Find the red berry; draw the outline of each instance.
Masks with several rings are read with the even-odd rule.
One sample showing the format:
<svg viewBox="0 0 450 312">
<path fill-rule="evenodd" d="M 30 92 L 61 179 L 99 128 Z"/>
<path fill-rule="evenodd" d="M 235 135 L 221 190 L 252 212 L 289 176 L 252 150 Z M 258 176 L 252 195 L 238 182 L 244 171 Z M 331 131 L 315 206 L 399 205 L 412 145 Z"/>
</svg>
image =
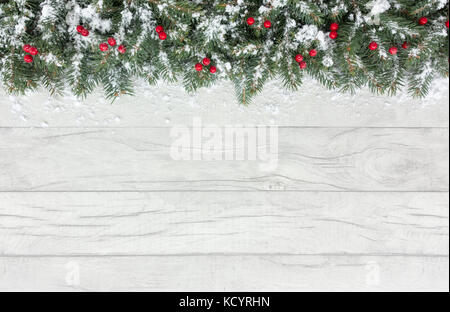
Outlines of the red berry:
<svg viewBox="0 0 450 312">
<path fill-rule="evenodd" d="M 81 34 L 84 29 L 84 27 L 80 25 L 78 25 L 76 29 L 78 33 L 80 33 Z"/>
<path fill-rule="evenodd" d="M 251 26 L 254 25 L 255 21 L 256 20 L 252 17 L 251 17 L 247 19 L 247 24 Z"/>
<path fill-rule="evenodd" d="M 109 49 L 108 44 L 104 43 L 101 43 L 99 46 L 100 50 L 104 52 L 108 50 Z"/>
<path fill-rule="evenodd" d="M 406 50 L 407 49 L 409 49 L 409 45 L 410 46 L 408 42 L 405 41 L 402 45 L 402 48 Z"/>
<path fill-rule="evenodd" d="M 33 46 L 31 46 L 29 50 L 29 53 L 34 56 L 38 54 L 39 53 L 37 48 Z"/>
<path fill-rule="evenodd" d="M 27 44 L 23 46 L 23 50 L 24 52 L 29 53 L 31 48 L 31 45 Z"/>
<path fill-rule="evenodd" d="M 330 26 L 330 30 L 333 31 L 337 31 L 339 28 L 339 24 L 335 23 L 332 23 Z"/>
<path fill-rule="evenodd" d="M 160 25 L 156 27 L 156 31 L 158 34 L 164 32 L 164 30 L 163 26 Z"/>
<path fill-rule="evenodd" d="M 115 39 L 111 37 L 111 38 L 108 39 L 108 44 L 111 46 L 115 46 L 117 44 Z"/>
<path fill-rule="evenodd" d="M 396 47 L 392 47 L 389 49 L 389 53 L 393 55 L 396 55 L 398 52 L 398 48 Z"/>
<path fill-rule="evenodd" d="M 422 25 L 426 25 L 428 22 L 428 18 L 424 17 L 423 17 L 419 19 L 419 24 Z"/>
<path fill-rule="evenodd" d="M 202 61 L 205 66 L 209 66 L 211 62 L 212 61 L 208 58 L 204 58 L 203 61 Z"/>
<path fill-rule="evenodd" d="M 27 63 L 32 63 L 33 61 L 33 57 L 30 55 L 25 55 L 24 57 L 24 61 Z"/>
<path fill-rule="evenodd" d="M 337 39 L 338 35 L 337 31 L 331 31 L 329 37 L 330 35 L 330 38 L 334 40 L 335 39 Z"/>
<path fill-rule="evenodd" d="M 268 29 L 271 28 L 272 24 L 271 21 L 267 20 L 264 22 L 264 27 Z"/>
<path fill-rule="evenodd" d="M 310 51 L 309 54 L 312 58 L 313 57 L 317 56 L 317 51 L 314 49 Z"/>
<path fill-rule="evenodd" d="M 302 69 L 306 69 L 307 67 L 307 63 L 303 61 L 299 63 L 299 67 Z"/>
<path fill-rule="evenodd" d="M 375 42 L 371 42 L 369 46 L 369 49 L 373 51 L 377 49 L 378 48 L 378 44 Z"/>
<path fill-rule="evenodd" d="M 159 32 L 159 36 L 160 40 L 166 40 L 167 38 L 167 34 L 165 32 L 161 32 L 160 34 Z"/>
<path fill-rule="evenodd" d="M 449 28 L 449 21 L 446 22 L 446 27 Z"/>
<path fill-rule="evenodd" d="M 210 73 L 214 74 L 215 73 L 217 72 L 217 68 L 215 66 L 211 66 L 210 69 Z"/>
<path fill-rule="evenodd" d="M 81 35 L 85 37 L 89 36 L 89 31 L 86 29 L 84 29 L 81 31 Z"/>
<path fill-rule="evenodd" d="M 295 60 L 299 63 L 303 61 L 304 59 L 304 57 L 302 55 L 298 54 L 297 56 L 296 54 Z"/>
<path fill-rule="evenodd" d="M 201 71 L 203 70 L 203 65 L 199 63 L 195 65 L 195 70 L 200 72 Z"/>
<path fill-rule="evenodd" d="M 127 50 L 125 46 L 121 45 L 118 47 L 118 49 L 119 53 L 123 54 L 126 53 L 126 49 Z"/>
</svg>

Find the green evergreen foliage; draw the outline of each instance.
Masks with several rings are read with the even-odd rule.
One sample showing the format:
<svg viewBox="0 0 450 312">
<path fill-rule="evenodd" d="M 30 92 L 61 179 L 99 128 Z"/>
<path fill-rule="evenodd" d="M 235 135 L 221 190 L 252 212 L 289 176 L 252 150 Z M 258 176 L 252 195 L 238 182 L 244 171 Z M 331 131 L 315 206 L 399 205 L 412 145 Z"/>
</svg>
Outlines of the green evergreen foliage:
<svg viewBox="0 0 450 312">
<path fill-rule="evenodd" d="M 160 80 L 182 83 L 188 92 L 194 92 L 203 87 L 208 87 L 220 80 L 228 80 L 234 83 L 237 97 L 244 104 L 249 103 L 269 79 L 280 78 L 287 89 L 297 90 L 306 76 L 310 76 L 328 88 L 350 93 L 362 87 L 369 87 L 374 93 L 394 95 L 405 86 L 413 97 L 422 97 L 426 95 L 434 78 L 438 76 L 448 76 L 449 68 L 448 20 L 449 0 L 424 0 L 420 1 L 400 0 L 336 0 L 326 1 L 320 0 L 298 1 L 292 0 L 206 1 L 142 0 L 31 0 L 6 1 L 1 0 L 0 5 L 0 77 L 3 87 L 12 93 L 21 93 L 42 86 L 54 95 L 69 89 L 78 96 L 83 97 L 99 86 L 103 86 L 107 97 L 113 100 L 119 96 L 133 93 L 133 83 L 137 76 L 153 84 Z M 24 44 L 35 46 L 39 52 L 32 63 L 24 63 Z M 210 73 L 207 66 L 199 73 L 194 66 L 208 56 L 218 71 L 214 74 Z M 99 44 L 107 41 L 110 36 L 117 40 L 117 45 L 104 52 L 100 51 Z M 338 37 L 335 41 L 328 37 L 331 23 L 339 23 Z M 169 38 L 161 41 L 155 30 L 158 25 L 162 25 Z M 294 58 L 298 53 L 304 56 L 307 68 L 302 70 Z M 81 36 L 76 29 L 79 24 L 90 31 L 89 37 Z M 372 41 L 378 42 L 378 49 L 372 52 L 368 47 Z M 392 55 L 387 51 L 394 46 L 398 48 L 398 54 Z M 255 25 L 249 26 L 246 22 L 249 17 L 255 18 Z M 272 28 L 266 29 L 263 25 L 266 20 L 272 21 Z M 421 17 L 428 17 L 427 25 L 418 24 Z M 317 57 L 309 57 L 310 49 L 317 49 Z M 117 49 L 120 44 L 128 50 L 122 54 Z M 401 48 L 404 42 L 408 42 L 408 49 Z"/>
</svg>

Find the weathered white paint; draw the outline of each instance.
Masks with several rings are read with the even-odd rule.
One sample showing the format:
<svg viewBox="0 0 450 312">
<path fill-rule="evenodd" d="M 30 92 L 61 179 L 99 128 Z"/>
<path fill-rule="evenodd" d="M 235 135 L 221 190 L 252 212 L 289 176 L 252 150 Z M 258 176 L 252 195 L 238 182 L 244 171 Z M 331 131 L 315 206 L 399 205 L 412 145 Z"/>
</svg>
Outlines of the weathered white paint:
<svg viewBox="0 0 450 312">
<path fill-rule="evenodd" d="M 365 191 L 448 191 L 449 178 L 448 171 L 449 166 L 448 129 L 438 128 L 350 128 L 346 129 L 328 128 L 279 128 L 279 159 L 274 171 L 265 172 L 260 168 L 263 163 L 256 161 L 174 161 L 170 154 L 170 128 L 121 129 L 0 129 L 0 141 L 4 143 L 0 151 L 0 163 L 3 173 L 0 179 L 0 191 L 63 191 L 184 190 L 262 190 Z"/>
<path fill-rule="evenodd" d="M 416 256 L 424 255 L 445 256 L 449 250 L 449 204 L 448 193 L 364 193 L 276 192 L 187 192 L 79 193 L 40 193 L 0 193 L 0 254 L 7 255 L 128 255 L 133 254 L 148 255 L 199 254 L 290 254 L 294 255 L 345 254 L 405 255 Z"/>
<path fill-rule="evenodd" d="M 209 89 L 202 89 L 196 96 L 188 96 L 181 86 L 169 86 L 162 84 L 152 87 L 137 87 L 136 97 L 125 97 L 111 103 L 104 99 L 102 92 L 97 92 L 84 100 L 68 97 L 50 97 L 44 92 L 11 98 L 0 88 L 0 127 L 131 127 L 157 127 L 182 124 L 191 125 L 193 117 L 201 117 L 205 124 L 227 125 L 232 124 L 255 124 L 288 126 L 329 127 L 448 127 L 449 119 L 449 94 L 448 79 L 435 82 L 430 97 L 416 101 L 403 93 L 393 97 L 375 95 L 366 90 L 360 91 L 355 95 L 341 95 L 333 91 L 326 90 L 315 82 L 309 81 L 297 92 L 285 92 L 280 83 L 276 81 L 270 83 L 250 106 L 238 105 L 234 96 L 234 87 L 230 84 L 222 84 Z"/>
<path fill-rule="evenodd" d="M 217 87 L 190 98 L 177 86 L 139 89 L 137 98 L 125 98 L 111 105 L 94 95 L 81 103 L 71 99 L 48 99 L 43 93 L 12 99 L 0 91 L 0 290 L 46 290 L 69 291 L 119 290 L 278 291 L 288 290 L 305 291 L 323 290 L 340 291 L 449 291 L 449 182 L 448 81 L 435 86 L 432 97 L 425 100 L 411 100 L 403 95 L 395 98 L 378 97 L 362 91 L 356 97 L 341 96 L 309 84 L 294 95 L 280 91 L 275 82 L 249 107 L 236 106 L 229 86 Z M 169 157 L 170 127 L 178 124 L 191 125 L 193 117 L 200 117 L 205 124 L 228 125 L 280 125 L 280 160 L 275 171 L 262 172 L 258 162 L 234 162 L 176 162 Z"/>
<path fill-rule="evenodd" d="M 449 257 L 362 256 L 329 255 L 313 256 L 287 256 L 269 255 L 245 256 L 202 255 L 204 256 L 134 257 L 9 257 L 0 258 L 0 291 L 10 290 L 47 291 L 205 291 L 277 291 L 448 291 L 449 277 Z"/>
</svg>

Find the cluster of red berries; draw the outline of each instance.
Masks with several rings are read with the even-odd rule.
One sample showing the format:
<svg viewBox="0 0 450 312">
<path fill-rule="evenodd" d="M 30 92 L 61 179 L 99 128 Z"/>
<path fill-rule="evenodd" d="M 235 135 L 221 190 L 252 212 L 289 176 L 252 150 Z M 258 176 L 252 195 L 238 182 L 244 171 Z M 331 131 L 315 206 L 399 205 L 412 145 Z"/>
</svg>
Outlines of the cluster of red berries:
<svg viewBox="0 0 450 312">
<path fill-rule="evenodd" d="M 398 54 L 399 49 L 395 46 L 393 46 L 389 49 L 389 53 L 392 55 L 394 55 Z M 376 42 L 371 42 L 369 45 L 369 49 L 373 51 L 377 50 L 378 48 L 378 43 Z M 423 26 L 427 24 L 429 21 L 427 17 L 423 17 L 419 19 L 419 24 Z M 409 49 L 410 45 L 409 43 L 405 41 L 402 45 L 402 48 L 406 50 Z M 449 28 L 449 21 L 446 22 L 446 27 Z"/>
<path fill-rule="evenodd" d="M 156 31 L 159 35 L 159 39 L 164 41 L 165 40 L 167 39 L 167 35 L 164 30 L 163 26 L 159 25 L 160 26 L 157 26 L 155 30 L 156 30 Z"/>
<path fill-rule="evenodd" d="M 427 17 L 423 17 L 419 19 L 419 24 L 423 26 L 427 24 L 428 24 L 429 21 Z M 445 24 L 448 29 L 449 27 L 449 21 L 447 20 Z"/>
<path fill-rule="evenodd" d="M 330 26 L 331 33 L 330 31 L 329 37 L 334 40 L 338 38 L 338 32 L 337 32 L 339 28 L 339 24 L 335 23 L 332 23 Z"/>
<path fill-rule="evenodd" d="M 304 60 L 304 59 L 303 55 L 299 54 L 295 57 L 296 62 L 298 62 L 301 69 L 305 69 L 307 68 L 307 64 Z M 313 49 L 309 51 L 310 58 L 311 57 L 313 58 L 316 57 L 318 53 L 317 50 Z"/>
<path fill-rule="evenodd" d="M 23 51 L 27 53 L 29 53 L 24 56 L 24 61 L 27 63 L 32 63 L 33 61 L 33 56 L 36 56 L 39 52 L 37 48 L 28 44 L 27 44 L 23 46 Z"/>
<path fill-rule="evenodd" d="M 99 46 L 100 50 L 104 52 L 108 51 L 109 50 L 109 46 L 113 47 L 116 46 L 117 43 L 115 39 L 111 37 L 109 38 L 108 39 L 108 43 L 101 43 Z M 118 48 L 119 53 L 124 54 L 126 51 L 126 47 L 122 45 L 121 44 Z"/>
<path fill-rule="evenodd" d="M 255 18 L 251 17 L 250 16 L 247 20 L 247 24 L 250 26 L 254 25 L 255 23 Z M 266 29 L 270 29 L 272 26 L 272 24 L 270 20 L 266 20 L 263 25 Z"/>
<path fill-rule="evenodd" d="M 209 66 L 209 72 L 213 74 L 217 72 L 217 68 L 214 66 L 210 66 L 211 65 L 211 60 L 209 58 L 205 57 L 202 62 L 203 63 L 197 63 L 195 66 L 195 70 L 199 72 L 203 71 L 204 66 Z"/>
<path fill-rule="evenodd" d="M 395 55 L 398 53 L 398 48 L 394 46 L 390 48 L 389 51 L 390 54 Z M 402 44 L 402 48 L 405 50 L 409 49 L 410 48 L 410 44 L 406 41 Z"/>
<path fill-rule="evenodd" d="M 395 55 L 397 54 L 399 50 L 396 46 L 392 46 L 389 50 L 389 52 L 391 55 Z M 378 43 L 374 42 L 371 42 L 369 46 L 369 49 L 373 51 L 377 50 L 378 48 Z M 402 45 L 402 48 L 405 50 L 409 49 L 410 45 L 406 40 Z"/>
<path fill-rule="evenodd" d="M 76 29 L 78 33 L 85 37 L 89 36 L 89 30 L 85 29 L 82 25 L 78 25 Z"/>
</svg>

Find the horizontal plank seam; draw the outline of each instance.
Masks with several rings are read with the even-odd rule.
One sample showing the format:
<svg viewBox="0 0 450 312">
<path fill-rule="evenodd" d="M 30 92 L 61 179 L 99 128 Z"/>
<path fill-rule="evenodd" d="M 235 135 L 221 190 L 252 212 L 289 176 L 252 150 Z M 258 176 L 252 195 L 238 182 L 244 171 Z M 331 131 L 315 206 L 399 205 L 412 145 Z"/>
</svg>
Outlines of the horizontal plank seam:
<svg viewBox="0 0 450 312">
<path fill-rule="evenodd" d="M 265 126 L 275 126 L 282 129 L 413 129 L 432 129 L 449 130 L 449 126 L 444 127 L 442 126 L 302 126 L 280 125 L 268 124 Z M 106 129 L 104 130 L 122 129 L 170 129 L 179 124 L 175 122 L 173 126 L 159 126 L 147 127 L 143 126 L 141 127 L 137 126 L 129 127 L 100 127 L 96 126 L 68 127 L 41 127 L 37 126 L 19 127 L 10 127 L 6 126 L 0 127 L 0 129 L 28 129 L 51 130 L 63 129 L 67 130 L 72 129 L 76 130 L 83 129 Z M 236 124 L 231 122 L 223 125 L 229 125 Z M 253 123 L 251 124 L 263 125 L 258 123 Z"/>
<path fill-rule="evenodd" d="M 317 254 L 273 253 L 182 253 L 178 254 L 39 254 L 1 254 L 0 258 L 59 258 L 104 258 L 108 257 L 115 258 L 138 257 L 158 257 L 156 258 L 167 257 L 243 257 L 322 257 L 397 257 L 420 258 L 449 258 L 449 254 L 418 254 L 396 253 L 360 253 L 362 254 L 354 253 L 321 253 Z"/>
<path fill-rule="evenodd" d="M 393 190 L 389 191 L 381 190 L 373 190 L 369 191 L 361 190 L 293 190 L 193 190 L 185 189 L 183 190 L 48 190 L 34 191 L 16 190 L 18 191 L 10 190 L 6 191 L 0 190 L 0 194 L 31 193 L 31 194 L 48 193 L 187 193 L 185 192 L 194 193 L 263 193 L 261 192 L 268 193 L 345 193 L 349 194 L 354 193 L 371 193 L 390 194 L 401 193 L 438 194 L 448 194 L 450 190 L 435 190 L 419 191 L 413 190 L 409 191 Z"/>
</svg>

